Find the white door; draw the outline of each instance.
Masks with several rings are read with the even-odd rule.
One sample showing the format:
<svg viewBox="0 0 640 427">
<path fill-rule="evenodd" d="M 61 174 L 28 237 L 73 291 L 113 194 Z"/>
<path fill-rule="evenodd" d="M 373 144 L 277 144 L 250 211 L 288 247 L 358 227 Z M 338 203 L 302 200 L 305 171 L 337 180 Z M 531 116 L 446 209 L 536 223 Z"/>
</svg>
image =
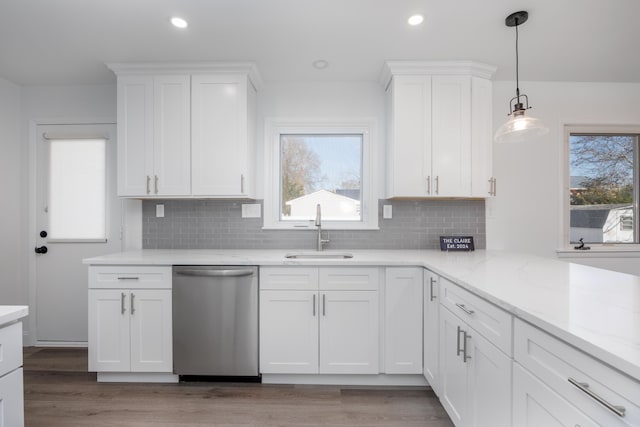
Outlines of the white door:
<svg viewBox="0 0 640 427">
<path fill-rule="evenodd" d="M 116 125 L 41 125 L 37 127 L 36 156 L 36 196 L 35 264 L 35 291 L 36 339 L 38 343 L 87 342 L 87 303 L 88 299 L 87 267 L 82 264 L 82 259 L 121 250 L 121 205 L 116 196 Z"/>
<path fill-rule="evenodd" d="M 427 270 L 424 270 L 424 298 L 423 331 L 424 335 L 423 340 L 424 348 L 423 355 L 424 359 L 423 364 L 423 372 L 426 379 L 430 384 L 436 395 L 440 396 L 439 377 L 439 312 L 440 307 L 439 300 L 439 276 Z"/>
<path fill-rule="evenodd" d="M 88 320 L 90 337 L 88 352 L 88 369 L 93 372 L 97 371 L 126 372 L 130 371 L 131 366 L 130 359 L 130 317 L 129 313 L 130 299 L 130 291 L 122 289 L 90 289 L 88 302 L 90 316 Z"/>
<path fill-rule="evenodd" d="M 385 374 L 423 374 L 423 306 L 422 293 L 423 289 L 422 268 L 396 268 L 386 268 L 385 309 L 385 341 L 384 345 L 385 363 Z"/>
<path fill-rule="evenodd" d="M 135 372 L 171 372 L 173 368 L 172 351 L 172 291 L 167 289 L 163 290 L 134 290 L 130 291 L 129 305 L 131 344 L 131 370 Z"/>
<path fill-rule="evenodd" d="M 313 374 L 318 373 L 318 312 L 317 291 L 310 291 L 266 290 L 260 292 L 260 372 L 264 374 L 292 373 L 299 374 Z"/>
<path fill-rule="evenodd" d="M 467 376 L 468 366 L 459 350 L 463 348 L 463 335 L 459 329 L 460 325 L 464 329 L 470 329 L 446 308 L 441 307 L 440 314 L 440 391 L 439 399 L 451 419 L 456 426 L 465 425 L 468 405 Z"/>
<path fill-rule="evenodd" d="M 379 348 L 378 291 L 322 291 L 320 295 L 320 365 L 319 370 L 321 374 L 379 374 L 378 360 Z"/>
</svg>

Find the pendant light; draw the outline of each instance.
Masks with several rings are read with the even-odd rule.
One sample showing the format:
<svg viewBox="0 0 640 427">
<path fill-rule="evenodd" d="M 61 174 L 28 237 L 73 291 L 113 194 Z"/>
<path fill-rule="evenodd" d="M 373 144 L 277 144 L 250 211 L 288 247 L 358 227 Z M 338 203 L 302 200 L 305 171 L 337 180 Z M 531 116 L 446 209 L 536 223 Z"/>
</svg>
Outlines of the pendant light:
<svg viewBox="0 0 640 427">
<path fill-rule="evenodd" d="M 505 20 L 506 27 L 515 27 L 516 35 L 516 96 L 510 100 L 510 119 L 498 129 L 494 137 L 496 142 L 519 142 L 524 140 L 529 137 L 547 134 L 548 130 L 541 121 L 525 114 L 527 110 L 531 108 L 528 101 L 528 95 L 520 93 L 519 84 L 518 32 L 518 26 L 526 22 L 528 18 L 528 12 L 524 11 L 521 11 L 510 14 Z"/>
</svg>

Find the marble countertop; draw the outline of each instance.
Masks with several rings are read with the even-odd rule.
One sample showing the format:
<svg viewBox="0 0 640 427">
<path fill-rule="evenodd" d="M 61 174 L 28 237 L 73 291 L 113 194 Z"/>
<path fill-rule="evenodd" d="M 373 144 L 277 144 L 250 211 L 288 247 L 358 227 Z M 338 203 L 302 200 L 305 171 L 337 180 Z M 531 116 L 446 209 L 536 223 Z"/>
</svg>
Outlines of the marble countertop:
<svg viewBox="0 0 640 427">
<path fill-rule="evenodd" d="M 365 250 L 343 251 L 355 255 L 350 259 L 286 259 L 284 254 L 315 251 L 281 250 L 146 250 L 118 253 L 84 260 L 85 264 L 102 265 L 328 265 L 423 266 L 486 299 L 522 319 L 540 328 L 615 368 L 640 382 L 640 277 L 556 260 L 521 254 L 480 250 L 472 252 L 443 252 L 436 250 Z"/>
<path fill-rule="evenodd" d="M 18 305 L 0 305 L 0 326 L 4 325 L 27 316 L 28 314 L 28 306 Z"/>
</svg>

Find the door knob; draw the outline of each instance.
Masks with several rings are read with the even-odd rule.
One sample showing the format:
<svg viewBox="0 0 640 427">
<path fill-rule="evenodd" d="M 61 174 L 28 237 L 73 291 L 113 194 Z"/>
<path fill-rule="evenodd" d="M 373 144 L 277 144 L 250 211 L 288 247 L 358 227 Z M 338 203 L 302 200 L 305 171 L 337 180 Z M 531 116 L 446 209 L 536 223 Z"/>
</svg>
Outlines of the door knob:
<svg viewBox="0 0 640 427">
<path fill-rule="evenodd" d="M 46 246 L 42 246 L 40 247 L 36 247 L 35 249 L 35 253 L 38 254 L 46 254 L 48 252 L 48 248 Z"/>
<path fill-rule="evenodd" d="M 45 232 L 44 230 L 39 233 L 39 234 L 41 238 L 46 238 L 48 234 L 46 230 Z"/>
</svg>

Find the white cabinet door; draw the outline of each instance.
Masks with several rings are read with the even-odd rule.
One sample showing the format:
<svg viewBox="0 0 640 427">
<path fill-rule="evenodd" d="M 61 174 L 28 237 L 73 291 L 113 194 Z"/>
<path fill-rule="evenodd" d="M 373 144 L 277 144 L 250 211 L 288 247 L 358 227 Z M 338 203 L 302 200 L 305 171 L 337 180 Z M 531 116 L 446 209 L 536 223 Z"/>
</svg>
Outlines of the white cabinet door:
<svg viewBox="0 0 640 427">
<path fill-rule="evenodd" d="M 423 309 L 423 289 L 422 268 L 386 268 L 386 275 L 384 301 L 384 326 L 385 330 L 384 351 L 385 374 L 419 374 L 423 373 L 422 361 L 423 349 L 422 313 Z"/>
<path fill-rule="evenodd" d="M 277 374 L 286 373 L 311 374 L 318 373 L 318 295 L 317 291 L 299 290 L 262 290 L 260 294 L 260 372 L 264 374 Z"/>
<path fill-rule="evenodd" d="M 378 357 L 379 350 L 378 305 L 378 291 L 321 291 L 320 296 L 320 366 L 319 373 L 324 374 L 379 374 Z"/>
<path fill-rule="evenodd" d="M 172 295 L 171 290 L 131 290 L 129 299 L 130 307 L 129 313 L 130 317 L 131 345 L 131 372 L 171 372 L 173 368 L 172 353 L 172 306 L 171 301 Z"/>
<path fill-rule="evenodd" d="M 511 423 L 511 413 L 512 359 L 503 353 L 486 339 L 465 325 L 469 336 L 466 343 L 467 353 L 470 358 L 467 365 L 467 390 L 470 396 L 468 409 L 466 413 L 466 426 L 479 427 L 489 426 L 496 427 L 509 427 Z"/>
<path fill-rule="evenodd" d="M 119 372 L 130 372 L 130 343 L 129 320 L 129 291 L 116 289 L 89 289 L 89 296 L 88 357 L 88 371 Z"/>
<path fill-rule="evenodd" d="M 153 174 L 153 133 L 154 129 L 153 116 L 154 109 L 153 92 L 153 76 L 124 76 L 117 79 L 117 118 L 118 122 L 117 131 L 117 192 L 119 196 L 141 196 L 148 195 L 151 189 L 151 178 Z"/>
<path fill-rule="evenodd" d="M 0 426 L 5 427 L 24 426 L 24 400 L 23 377 L 23 369 L 19 368 L 11 372 L 0 378 Z"/>
<path fill-rule="evenodd" d="M 430 191 L 431 159 L 431 125 L 432 121 L 431 92 L 431 76 L 394 76 L 392 81 L 387 91 L 388 136 L 387 157 L 387 197 L 403 197 L 428 196 Z"/>
<path fill-rule="evenodd" d="M 243 196 L 249 195 L 250 178 L 249 173 L 250 138 L 253 133 L 251 129 L 255 105 L 255 90 L 245 75 L 193 75 L 192 81 L 192 195 Z"/>
<path fill-rule="evenodd" d="M 471 196 L 471 76 L 432 76 L 432 107 L 433 111 L 432 126 L 432 195 L 441 197 L 456 196 Z"/>
<path fill-rule="evenodd" d="M 471 170 L 472 174 L 471 187 L 471 195 L 474 197 L 482 197 L 495 196 L 496 187 L 497 183 L 493 182 L 492 154 L 493 139 L 492 116 L 493 107 L 492 100 L 492 81 L 476 77 L 472 77 L 471 110 Z"/>
<path fill-rule="evenodd" d="M 463 336 L 459 329 L 461 321 L 446 308 L 440 307 L 440 314 L 440 400 L 447 413 L 457 427 L 463 426 L 466 419 L 469 402 L 469 396 L 467 392 L 467 363 L 463 360 L 463 355 L 460 351 L 463 344 L 462 340 Z"/>
<path fill-rule="evenodd" d="M 191 191 L 191 140 L 190 133 L 191 129 L 190 114 L 190 76 L 185 75 L 155 76 L 153 80 L 154 118 L 153 172 L 151 188 L 152 195 L 162 196 L 167 195 L 189 195 Z"/>
<path fill-rule="evenodd" d="M 429 382 L 436 395 L 440 396 L 439 371 L 439 297 L 439 276 L 427 270 L 424 270 L 423 311 L 423 347 L 423 371 L 425 379 Z"/>
<path fill-rule="evenodd" d="M 513 427 L 536 427 L 540 426 L 549 427 L 594 427 L 601 426 L 576 408 L 550 388 L 535 377 L 517 363 L 514 363 L 513 374 Z"/>
</svg>

